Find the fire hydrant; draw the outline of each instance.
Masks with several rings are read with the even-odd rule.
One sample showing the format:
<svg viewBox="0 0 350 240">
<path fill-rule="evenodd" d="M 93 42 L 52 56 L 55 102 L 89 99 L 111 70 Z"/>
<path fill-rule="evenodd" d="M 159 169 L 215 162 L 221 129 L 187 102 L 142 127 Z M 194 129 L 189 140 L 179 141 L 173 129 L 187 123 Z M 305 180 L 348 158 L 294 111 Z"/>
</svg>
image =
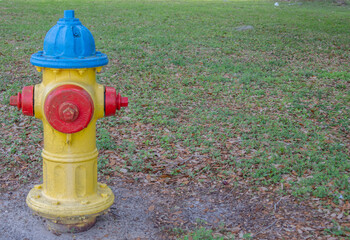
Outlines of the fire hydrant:
<svg viewBox="0 0 350 240">
<path fill-rule="evenodd" d="M 66 10 L 63 17 L 50 29 L 45 38 L 43 50 L 33 54 L 30 61 L 42 75 L 43 79 L 41 83 L 34 86 L 27 86 L 16 96 L 10 97 L 10 105 L 17 106 L 24 115 L 34 116 L 43 121 L 44 141 L 44 147 L 42 152 L 43 164 L 43 183 L 36 185 L 29 193 L 26 201 L 29 207 L 37 214 L 47 219 L 48 228 L 56 232 L 78 232 L 87 230 L 94 225 L 97 216 L 105 213 L 114 202 L 114 195 L 110 188 L 105 184 L 97 182 L 97 166 L 98 152 L 96 146 L 96 121 L 100 118 L 114 115 L 117 109 L 128 106 L 128 99 L 116 93 L 115 88 L 102 86 L 96 82 L 96 72 L 100 72 L 103 66 L 108 63 L 107 55 L 96 51 L 94 39 L 90 31 L 75 17 L 73 10 Z"/>
</svg>

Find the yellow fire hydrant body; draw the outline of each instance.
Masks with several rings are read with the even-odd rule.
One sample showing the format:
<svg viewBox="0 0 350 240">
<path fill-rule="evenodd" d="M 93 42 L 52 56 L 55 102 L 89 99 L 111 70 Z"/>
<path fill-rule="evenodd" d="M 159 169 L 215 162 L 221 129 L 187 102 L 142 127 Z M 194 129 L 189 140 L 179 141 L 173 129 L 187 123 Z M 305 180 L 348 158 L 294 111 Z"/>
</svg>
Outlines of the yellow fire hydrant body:
<svg viewBox="0 0 350 240">
<path fill-rule="evenodd" d="M 114 196 L 111 190 L 104 184 L 97 184 L 97 162 L 98 152 L 96 148 L 96 120 L 104 116 L 104 87 L 96 83 L 95 68 L 89 68 L 85 70 L 77 69 L 71 69 L 65 70 L 46 68 L 37 68 L 43 72 L 43 82 L 35 86 L 34 105 L 35 117 L 43 120 L 44 136 L 44 148 L 42 153 L 43 161 L 43 185 L 37 185 L 30 192 L 27 198 L 27 203 L 29 207 L 43 216 L 63 224 L 78 225 L 83 222 L 82 227 L 86 227 L 86 224 L 93 224 L 96 216 L 111 206 L 114 200 Z M 94 109 L 94 114 L 88 126 L 82 130 L 78 132 L 70 134 L 62 133 L 54 129 L 48 122 L 45 116 L 43 106 L 48 93 L 60 86 L 73 83 L 87 91 L 95 104 Z"/>
<path fill-rule="evenodd" d="M 27 197 L 27 204 L 34 212 L 48 219 L 48 227 L 52 230 L 58 232 L 77 232 L 86 230 L 93 226 L 97 216 L 104 213 L 114 203 L 114 195 L 110 188 L 105 184 L 97 182 L 97 170 L 98 152 L 96 146 L 96 121 L 105 116 L 114 115 L 116 110 L 128 105 L 127 98 L 123 98 L 112 88 L 101 85 L 96 82 L 96 73 L 101 71 L 102 66 L 108 63 L 107 55 L 95 51 L 94 41 L 90 32 L 75 18 L 73 10 L 65 10 L 65 16 L 47 34 L 44 43 L 44 51 L 33 54 L 31 61 L 42 74 L 42 83 L 29 87 L 24 87 L 22 92 L 15 96 L 11 97 L 11 105 L 16 105 L 27 115 L 33 115 L 37 118 L 42 120 L 44 132 L 43 167 L 43 183 L 35 186 L 29 193 Z"/>
</svg>

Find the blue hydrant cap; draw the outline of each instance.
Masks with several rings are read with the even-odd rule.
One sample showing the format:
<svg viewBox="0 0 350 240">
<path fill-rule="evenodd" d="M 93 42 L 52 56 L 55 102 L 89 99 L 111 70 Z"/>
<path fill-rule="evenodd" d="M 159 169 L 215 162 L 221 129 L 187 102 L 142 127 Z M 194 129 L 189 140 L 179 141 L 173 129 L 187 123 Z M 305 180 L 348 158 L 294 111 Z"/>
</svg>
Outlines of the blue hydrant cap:
<svg viewBox="0 0 350 240">
<path fill-rule="evenodd" d="M 90 31 L 84 26 L 81 23 L 74 15 L 74 10 L 64 10 L 64 18 L 59 19 L 56 25 L 49 30 L 45 37 L 43 51 L 40 51 L 32 55 L 30 61 L 33 65 L 41 67 L 70 69 L 77 68 L 86 68 L 97 67 L 105 65 L 108 63 L 107 55 L 96 51 L 94 39 Z"/>
</svg>

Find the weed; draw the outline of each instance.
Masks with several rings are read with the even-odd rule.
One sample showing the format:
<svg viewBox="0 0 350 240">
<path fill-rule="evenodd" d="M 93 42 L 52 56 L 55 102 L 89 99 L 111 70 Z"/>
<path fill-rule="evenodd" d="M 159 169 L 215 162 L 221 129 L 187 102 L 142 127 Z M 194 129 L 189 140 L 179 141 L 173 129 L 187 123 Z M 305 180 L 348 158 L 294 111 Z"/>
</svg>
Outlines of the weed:
<svg viewBox="0 0 350 240">
<path fill-rule="evenodd" d="M 194 232 L 187 235 L 183 238 L 180 239 L 187 240 L 191 239 L 196 240 L 222 240 L 225 238 L 223 237 L 216 237 L 212 235 L 213 231 L 209 229 L 207 229 L 203 227 L 200 228 L 195 230 Z M 233 238 L 232 238 L 230 239 L 235 239 Z"/>
<path fill-rule="evenodd" d="M 334 220 L 332 220 L 333 226 L 330 228 L 326 228 L 325 231 L 327 233 L 335 236 L 344 237 L 350 238 L 350 228 L 346 227 L 342 227 Z"/>
</svg>

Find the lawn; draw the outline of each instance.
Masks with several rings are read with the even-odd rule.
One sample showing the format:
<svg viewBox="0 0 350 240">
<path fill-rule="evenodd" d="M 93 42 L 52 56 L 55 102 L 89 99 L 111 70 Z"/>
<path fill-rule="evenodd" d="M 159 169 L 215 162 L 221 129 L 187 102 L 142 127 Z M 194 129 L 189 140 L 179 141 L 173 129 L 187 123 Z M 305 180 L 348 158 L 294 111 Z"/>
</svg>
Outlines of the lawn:
<svg viewBox="0 0 350 240">
<path fill-rule="evenodd" d="M 319 199 L 321 206 L 332 210 L 348 204 L 343 210 L 345 216 L 349 216 L 350 179 L 350 7 L 321 2 L 280 2 L 280 7 L 274 7 L 273 1 L 96 1 L 7 1 L 0 1 L 0 99 L 1 123 L 0 156 L 1 191 L 9 191 L 27 182 L 36 181 L 41 177 L 41 160 L 42 130 L 40 121 L 21 114 L 8 106 L 10 97 L 26 85 L 41 83 L 41 76 L 29 62 L 31 54 L 41 50 L 45 34 L 63 15 L 63 10 L 75 9 L 76 15 L 94 36 L 97 50 L 107 54 L 110 62 L 98 76 L 98 82 L 116 87 L 124 95 L 129 97 L 129 107 L 117 116 L 99 120 L 97 145 L 100 151 L 99 168 L 100 178 L 111 181 L 116 177 L 130 179 L 147 176 L 147 181 L 183 185 L 219 182 L 229 186 L 245 185 L 256 191 L 294 196 L 301 200 Z M 237 27 L 247 25 L 254 26 L 251 30 L 237 31 Z"/>
</svg>

